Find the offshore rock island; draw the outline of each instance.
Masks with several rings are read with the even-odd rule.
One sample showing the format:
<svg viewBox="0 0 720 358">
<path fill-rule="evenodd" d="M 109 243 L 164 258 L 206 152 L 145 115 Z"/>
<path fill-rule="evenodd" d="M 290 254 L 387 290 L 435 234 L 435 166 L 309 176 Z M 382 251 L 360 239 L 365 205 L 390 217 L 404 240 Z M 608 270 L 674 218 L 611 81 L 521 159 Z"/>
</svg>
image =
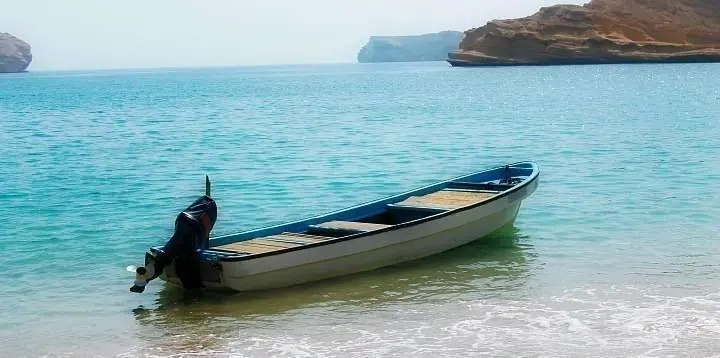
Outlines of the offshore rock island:
<svg viewBox="0 0 720 358">
<path fill-rule="evenodd" d="M 24 72 L 30 64 L 32 60 L 31 47 L 29 44 L 18 38 L 8 33 L 4 33 L 0 32 L 0 73 L 9 73 Z"/>
<path fill-rule="evenodd" d="M 584 6 L 572 5 L 559 5 L 541 8 L 536 14 L 521 19 L 495 20 L 482 27 L 467 30 L 458 50 L 448 53 L 448 62 L 455 66 L 532 65 L 625 63 L 676 62 L 720 62 L 720 0 L 594 0 Z"/>
<path fill-rule="evenodd" d="M 452 31 L 443 31 L 443 32 L 413 36 L 372 36 L 369 41 L 360 51 L 357 56 L 360 63 L 391 62 L 432 61 L 445 61 L 449 52 L 457 49 L 460 42 L 464 35 L 462 32 Z"/>
</svg>

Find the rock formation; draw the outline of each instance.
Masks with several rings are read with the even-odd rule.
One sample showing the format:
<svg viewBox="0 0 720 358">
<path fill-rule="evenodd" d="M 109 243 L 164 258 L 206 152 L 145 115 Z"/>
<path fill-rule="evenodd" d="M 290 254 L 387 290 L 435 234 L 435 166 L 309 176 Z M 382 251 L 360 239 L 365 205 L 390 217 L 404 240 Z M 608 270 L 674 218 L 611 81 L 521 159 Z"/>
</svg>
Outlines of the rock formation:
<svg viewBox="0 0 720 358">
<path fill-rule="evenodd" d="M 485 26 L 466 31 L 458 50 L 449 53 L 448 61 L 455 66 L 484 65 L 531 65 L 660 62 L 720 62 L 720 0 L 594 0 L 584 6 L 570 5 L 559 5 L 543 8 L 532 16 L 520 19 L 491 21 Z"/>
<path fill-rule="evenodd" d="M 358 61 L 362 63 L 373 62 L 395 62 L 418 61 L 442 61 L 446 59 L 449 52 L 457 49 L 459 44 L 463 37 L 463 33 L 454 31 L 446 31 L 437 33 L 414 36 L 375 36 L 371 37 L 369 42 L 361 49 L 358 55 Z"/>
<path fill-rule="evenodd" d="M 7 33 L 0 33 L 0 73 L 24 72 L 30 64 L 32 60 L 31 47 L 29 44 Z"/>
</svg>

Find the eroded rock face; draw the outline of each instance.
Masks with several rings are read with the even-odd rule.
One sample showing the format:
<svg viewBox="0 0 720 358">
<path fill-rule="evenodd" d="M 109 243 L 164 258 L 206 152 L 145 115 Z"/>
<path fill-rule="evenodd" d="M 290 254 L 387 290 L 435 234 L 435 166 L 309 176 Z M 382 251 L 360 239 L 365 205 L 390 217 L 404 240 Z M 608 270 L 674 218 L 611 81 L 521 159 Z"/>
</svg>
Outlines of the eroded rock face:
<svg viewBox="0 0 720 358">
<path fill-rule="evenodd" d="M 24 72 L 30 64 L 32 60 L 31 46 L 27 43 L 18 38 L 7 33 L 0 33 L 0 73 L 5 73 Z"/>
<path fill-rule="evenodd" d="M 422 61 L 442 61 L 446 59 L 449 52 L 457 49 L 459 44 L 463 37 L 463 33 L 454 31 L 442 31 L 444 32 L 412 36 L 372 36 L 369 41 L 360 51 L 358 55 L 358 61 L 362 63 L 375 62 L 399 62 Z"/>
<path fill-rule="evenodd" d="M 594 0 L 584 6 L 570 5 L 560 5 L 544 8 L 532 16 L 520 19 L 491 21 L 486 26 L 466 31 L 459 50 L 450 53 L 448 61 L 454 65 L 524 65 L 652 62 L 720 62 L 720 0 Z"/>
</svg>

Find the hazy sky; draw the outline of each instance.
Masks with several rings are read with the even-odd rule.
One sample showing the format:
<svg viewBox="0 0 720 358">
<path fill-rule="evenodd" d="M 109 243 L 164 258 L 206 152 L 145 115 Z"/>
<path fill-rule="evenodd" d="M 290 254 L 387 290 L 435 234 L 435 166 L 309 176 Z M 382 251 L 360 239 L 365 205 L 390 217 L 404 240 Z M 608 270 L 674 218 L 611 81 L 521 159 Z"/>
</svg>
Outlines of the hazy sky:
<svg viewBox="0 0 720 358">
<path fill-rule="evenodd" d="M 131 68 L 190 66 L 223 66 L 265 64 L 354 62 L 358 51 L 371 35 L 401 35 L 434 32 L 449 29 L 460 31 L 479 26 L 494 18 L 522 17 L 535 12 L 539 7 L 554 4 L 558 0 L 361 0 L 351 1 L 327 0 L 261 0 L 257 1 L 235 0 L 130 0 L 119 1 L 98 0 L 0 0 L 0 32 L 10 32 L 33 45 L 33 70 L 54 69 Z M 582 3 L 587 1 L 564 0 L 563 3 Z"/>
</svg>

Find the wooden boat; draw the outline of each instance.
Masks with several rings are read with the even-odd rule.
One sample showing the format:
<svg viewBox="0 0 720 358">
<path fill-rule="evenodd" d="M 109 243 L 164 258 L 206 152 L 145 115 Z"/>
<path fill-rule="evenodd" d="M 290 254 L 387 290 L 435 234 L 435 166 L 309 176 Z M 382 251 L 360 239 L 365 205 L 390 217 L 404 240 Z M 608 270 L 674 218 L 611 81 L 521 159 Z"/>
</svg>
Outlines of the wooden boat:
<svg viewBox="0 0 720 358">
<path fill-rule="evenodd" d="M 139 269 L 136 284 L 142 286 L 134 292 L 142 292 L 146 283 L 156 277 L 191 288 L 228 289 L 238 291 L 260 290 L 283 287 L 365 271 L 425 257 L 461 246 L 490 234 L 515 220 L 523 200 L 535 191 L 539 181 L 539 167 L 533 162 L 521 162 L 489 169 L 340 211 L 291 223 L 229 235 L 210 238 L 209 233 L 216 218 L 216 208 L 209 196 L 209 181 L 206 195 L 181 214 L 176 222 L 176 234 L 164 247 L 154 247 L 146 254 L 145 267 Z M 204 243 L 187 244 L 181 251 L 176 241 L 188 242 L 206 235 Z M 194 239 L 175 239 L 190 236 L 177 233 L 194 231 Z M 183 220 L 193 223 L 188 230 L 181 227 Z"/>
</svg>

